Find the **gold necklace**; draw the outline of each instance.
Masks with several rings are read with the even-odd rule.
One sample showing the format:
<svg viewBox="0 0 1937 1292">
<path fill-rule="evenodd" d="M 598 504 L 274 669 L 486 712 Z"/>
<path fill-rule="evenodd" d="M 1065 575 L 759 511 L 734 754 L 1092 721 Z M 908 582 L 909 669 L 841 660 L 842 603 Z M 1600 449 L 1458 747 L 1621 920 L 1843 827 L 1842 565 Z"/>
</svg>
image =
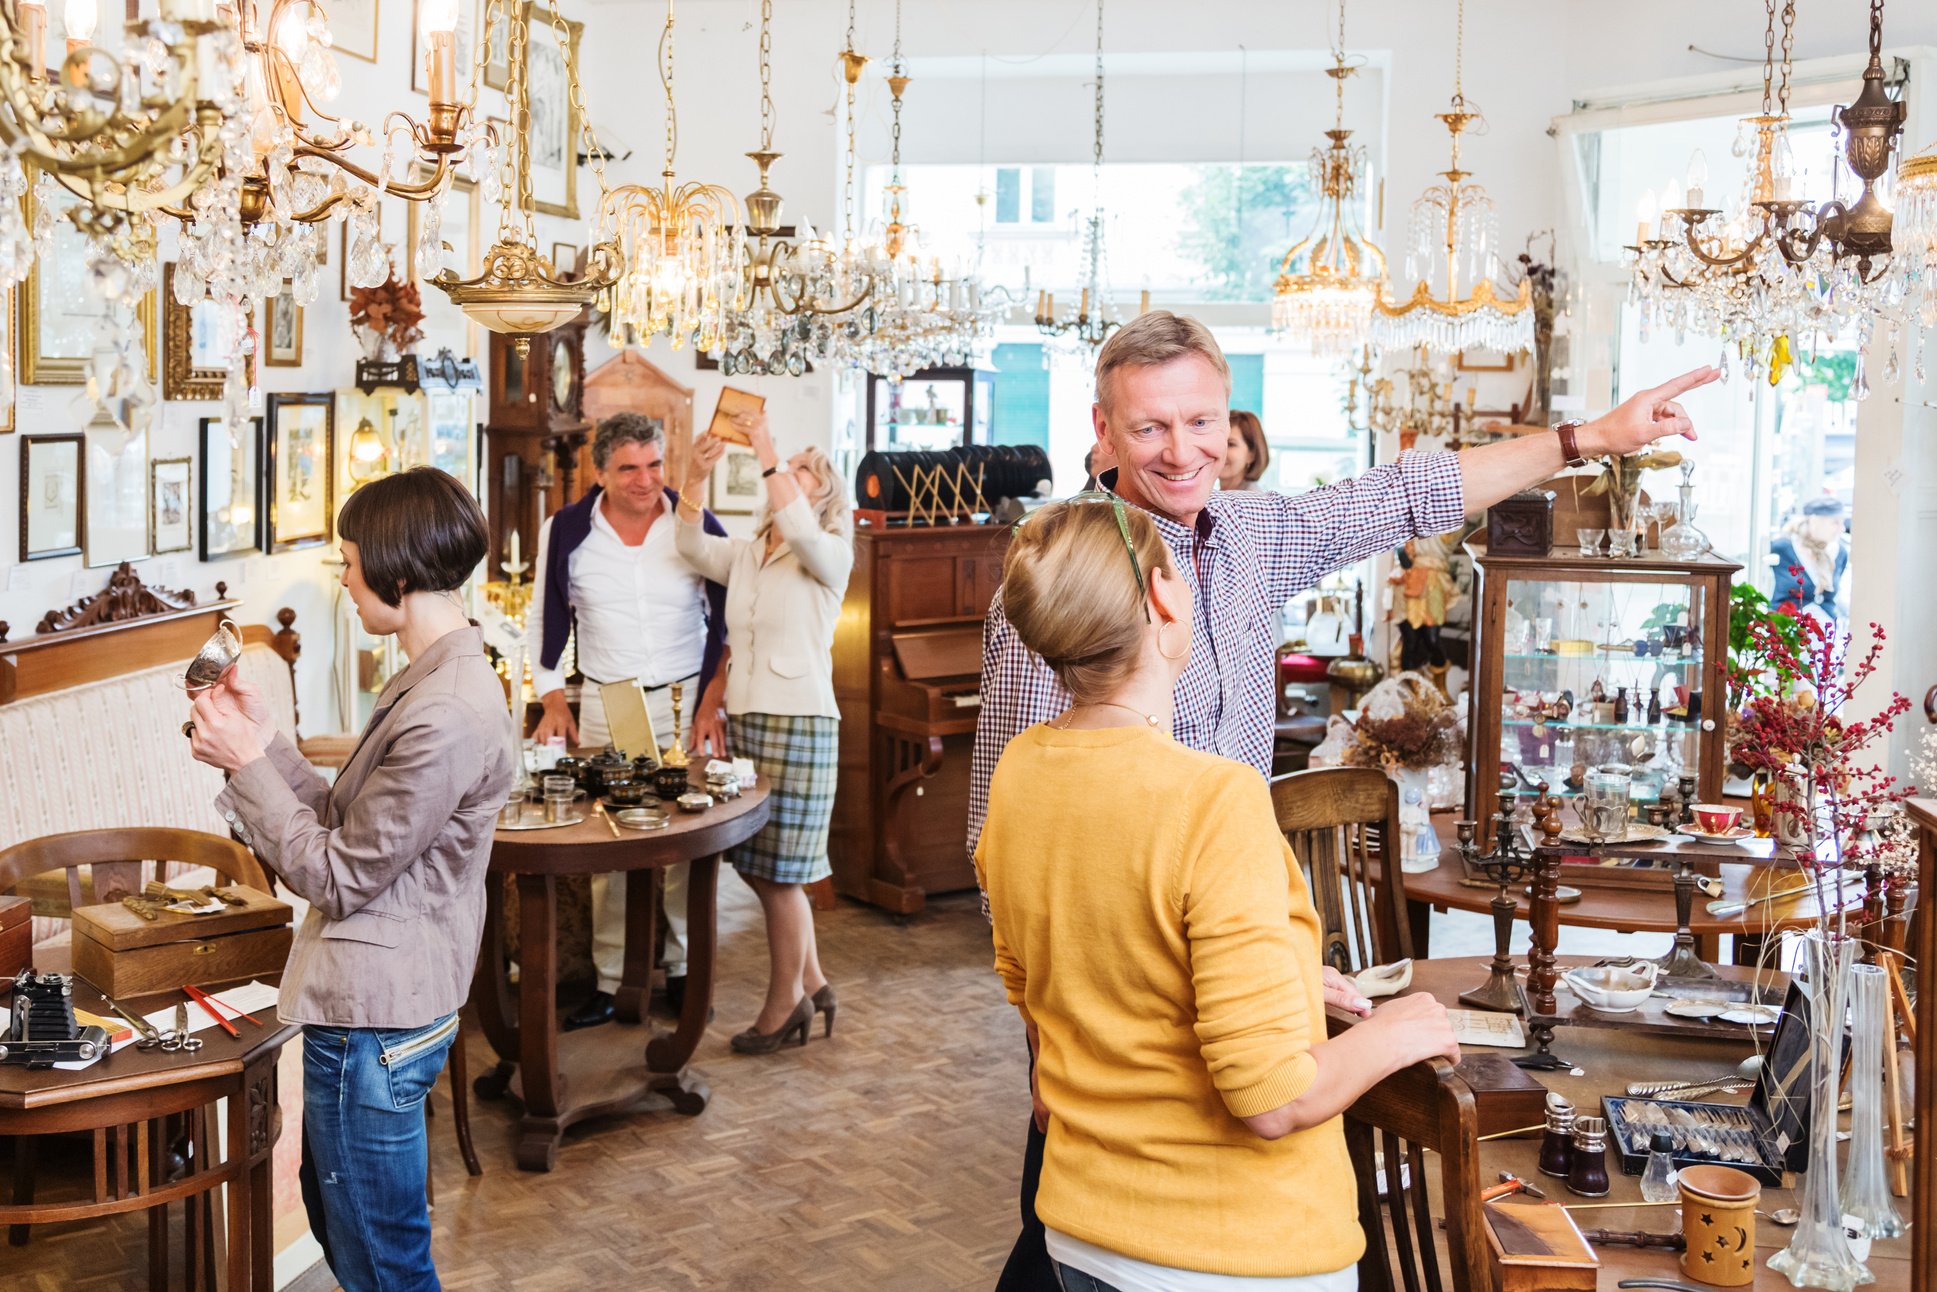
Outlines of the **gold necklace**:
<svg viewBox="0 0 1937 1292">
<path fill-rule="evenodd" d="M 1133 707 L 1112 702 L 1091 702 L 1089 703 L 1071 705 L 1065 713 L 1063 722 L 1056 728 L 1060 730 L 1069 730 L 1070 715 L 1078 709 L 1093 707 L 1113 707 L 1140 717 L 1153 729 L 1159 728 L 1161 724 L 1159 715 L 1146 713 Z"/>
</svg>

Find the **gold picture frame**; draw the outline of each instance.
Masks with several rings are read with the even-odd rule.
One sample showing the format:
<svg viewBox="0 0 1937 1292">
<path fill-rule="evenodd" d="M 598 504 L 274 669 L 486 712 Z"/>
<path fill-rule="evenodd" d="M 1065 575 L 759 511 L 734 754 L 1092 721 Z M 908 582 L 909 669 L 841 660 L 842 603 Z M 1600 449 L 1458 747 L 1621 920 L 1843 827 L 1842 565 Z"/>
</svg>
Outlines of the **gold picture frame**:
<svg viewBox="0 0 1937 1292">
<path fill-rule="evenodd" d="M 551 16 L 527 4 L 524 19 L 540 29 L 526 31 L 527 73 L 522 81 L 524 119 L 529 123 L 526 148 L 520 150 L 521 185 L 530 188 L 536 212 L 575 220 L 579 217 L 576 189 L 581 122 L 569 88 L 579 66 L 579 52 L 584 23 L 562 18 L 568 34 L 568 49 L 560 53 L 551 24 Z M 563 66 L 552 68 L 550 60 L 558 56 Z M 556 166 L 547 163 L 547 157 L 556 160 Z"/>
<path fill-rule="evenodd" d="M 1456 357 L 1456 370 L 1464 372 L 1492 372 L 1507 373 L 1516 370 L 1518 357 L 1516 353 L 1503 353 L 1482 348 L 1477 348 L 1471 351 L 1461 350 Z"/>
<path fill-rule="evenodd" d="M 57 270 L 56 286 L 62 298 L 96 303 L 100 300 L 80 275 L 66 281 L 75 267 L 85 274 L 85 253 L 80 232 L 63 214 L 56 216 L 54 250 L 45 258 L 37 256 L 17 295 L 18 344 L 17 353 L 18 383 L 29 385 L 84 385 L 91 353 L 41 353 L 48 339 L 41 304 L 41 289 L 45 280 L 44 263 L 52 260 Z M 151 288 L 135 310 L 142 330 L 148 381 L 158 380 L 157 291 Z M 23 215 L 30 229 L 36 217 L 34 187 L 37 172 L 28 165 L 28 192 L 22 197 Z"/>
<path fill-rule="evenodd" d="M 192 457 L 151 460 L 149 466 L 149 551 L 152 556 L 192 550 L 195 530 Z"/>
<path fill-rule="evenodd" d="M 264 365 L 271 367 L 300 367 L 303 362 L 304 338 L 304 307 L 295 303 L 286 282 L 283 291 L 266 303 L 261 339 Z"/>
<path fill-rule="evenodd" d="M 197 311 L 220 311 L 226 307 L 215 301 L 198 302 L 195 306 L 184 306 L 176 300 L 172 287 L 175 263 L 163 264 L 162 293 L 164 359 L 162 379 L 164 400 L 209 401 L 221 399 L 228 371 L 226 361 L 214 364 L 197 361 Z M 252 326 L 252 316 L 245 316 L 244 327 Z"/>
</svg>

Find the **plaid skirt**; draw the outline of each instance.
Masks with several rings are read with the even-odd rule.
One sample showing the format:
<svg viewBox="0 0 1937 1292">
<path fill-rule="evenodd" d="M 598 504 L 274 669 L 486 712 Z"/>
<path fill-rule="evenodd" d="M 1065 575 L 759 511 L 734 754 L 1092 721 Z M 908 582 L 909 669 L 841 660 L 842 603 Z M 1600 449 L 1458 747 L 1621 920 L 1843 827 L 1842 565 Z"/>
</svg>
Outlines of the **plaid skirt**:
<svg viewBox="0 0 1937 1292">
<path fill-rule="evenodd" d="M 771 812 L 768 824 L 748 841 L 729 850 L 728 861 L 744 875 L 779 883 L 810 883 L 832 874 L 826 850 L 837 779 L 838 719 L 831 717 L 747 713 L 728 717 L 728 738 L 733 755 L 753 760 L 761 784 L 770 794 Z"/>
</svg>

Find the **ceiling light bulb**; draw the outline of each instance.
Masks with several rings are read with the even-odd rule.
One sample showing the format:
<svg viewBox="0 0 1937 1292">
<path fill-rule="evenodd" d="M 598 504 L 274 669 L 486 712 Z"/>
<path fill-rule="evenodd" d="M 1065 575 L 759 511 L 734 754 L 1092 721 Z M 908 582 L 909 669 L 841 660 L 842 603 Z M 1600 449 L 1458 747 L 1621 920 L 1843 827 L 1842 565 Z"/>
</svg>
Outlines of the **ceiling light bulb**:
<svg viewBox="0 0 1937 1292">
<path fill-rule="evenodd" d="M 459 15 L 459 0 L 425 0 L 421 11 L 423 28 L 427 37 L 433 33 L 450 33 L 455 31 Z"/>
<path fill-rule="evenodd" d="M 84 42 L 91 41 L 97 28 L 98 12 L 96 0 L 66 0 L 63 17 L 66 35 L 69 40 Z"/>
<path fill-rule="evenodd" d="M 300 62 L 309 40 L 302 11 L 292 7 L 277 21 L 273 35 L 274 40 L 292 64 Z"/>
</svg>

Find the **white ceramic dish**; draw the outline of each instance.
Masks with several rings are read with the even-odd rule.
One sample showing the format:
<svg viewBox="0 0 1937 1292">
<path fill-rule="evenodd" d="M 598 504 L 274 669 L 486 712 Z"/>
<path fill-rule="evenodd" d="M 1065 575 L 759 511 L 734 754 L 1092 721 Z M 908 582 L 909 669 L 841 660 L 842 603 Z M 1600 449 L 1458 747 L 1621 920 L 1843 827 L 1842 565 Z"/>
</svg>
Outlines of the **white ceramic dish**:
<svg viewBox="0 0 1937 1292">
<path fill-rule="evenodd" d="M 1634 968 L 1599 967 L 1570 969 L 1560 977 L 1583 1003 L 1603 1013 L 1629 1013 L 1638 1010 L 1652 994 L 1659 967 L 1645 961 L 1641 966 Z"/>
<path fill-rule="evenodd" d="M 1764 1026 L 1772 1025 L 1778 1021 L 1781 1013 L 1775 1007 L 1763 1005 L 1735 1004 L 1724 1010 L 1717 1016 L 1723 1021 L 1745 1025 Z"/>
</svg>

